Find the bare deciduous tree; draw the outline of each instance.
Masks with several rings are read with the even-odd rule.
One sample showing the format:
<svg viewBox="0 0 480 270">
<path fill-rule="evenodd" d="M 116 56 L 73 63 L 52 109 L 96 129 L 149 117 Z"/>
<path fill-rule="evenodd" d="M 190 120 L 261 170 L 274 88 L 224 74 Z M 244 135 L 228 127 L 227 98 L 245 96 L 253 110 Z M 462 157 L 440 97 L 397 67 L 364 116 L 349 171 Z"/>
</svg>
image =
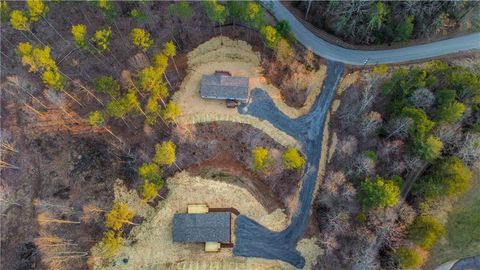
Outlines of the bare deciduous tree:
<svg viewBox="0 0 480 270">
<path fill-rule="evenodd" d="M 375 163 L 371 158 L 367 157 L 364 155 L 360 155 L 354 160 L 353 165 L 353 173 L 361 177 L 369 176 L 374 174 L 375 168 Z"/>
<path fill-rule="evenodd" d="M 428 89 L 424 88 L 421 88 L 414 91 L 409 98 L 409 101 L 412 106 L 424 109 L 428 109 L 433 105 L 435 101 L 435 97 L 433 93 Z"/>
<path fill-rule="evenodd" d="M 360 101 L 359 114 L 363 114 L 364 113 L 370 109 L 377 95 L 377 92 L 373 89 L 372 85 L 367 86 L 362 92 Z"/>
<path fill-rule="evenodd" d="M 462 133 L 461 128 L 461 124 L 459 123 L 455 123 L 457 124 L 444 124 L 440 126 L 434 130 L 434 135 L 438 137 L 443 143 L 443 149 L 446 150 L 451 150 L 457 147 L 461 140 Z"/>
<path fill-rule="evenodd" d="M 37 215 L 37 223 L 42 227 L 52 223 L 55 224 L 78 224 L 81 222 L 75 221 L 61 219 L 58 219 L 54 217 L 48 212 L 45 211 Z"/>
<path fill-rule="evenodd" d="M 88 252 L 80 251 L 76 251 L 72 249 L 78 245 L 69 240 L 65 239 L 57 236 L 44 233 L 41 233 L 40 237 L 35 238 L 34 243 L 38 248 L 42 256 L 42 262 L 48 266 L 48 269 L 64 269 L 68 268 L 68 265 L 72 260 L 84 258 L 88 256 Z"/>
<path fill-rule="evenodd" d="M 49 202 L 36 198 L 33 201 L 33 205 L 36 207 L 37 211 L 47 211 L 54 212 L 60 214 L 66 214 L 70 215 L 75 213 L 76 211 L 71 207 L 53 203 Z"/>
<path fill-rule="evenodd" d="M 327 223 L 326 230 L 329 231 L 334 234 L 342 233 L 347 231 L 349 226 L 349 215 L 346 211 L 342 211 L 332 210 L 334 211 L 329 211 L 326 216 L 327 216 Z"/>
<path fill-rule="evenodd" d="M 463 139 L 457 152 L 457 155 L 468 165 L 472 167 L 480 167 L 480 135 L 477 133 L 466 133 Z"/>
<path fill-rule="evenodd" d="M 406 167 L 408 171 L 414 171 L 418 169 L 421 165 L 422 164 L 422 160 L 418 157 L 413 155 L 406 155 L 404 159 Z"/>
<path fill-rule="evenodd" d="M 408 130 L 412 123 L 412 119 L 405 117 L 399 117 L 391 119 L 387 124 L 386 124 L 384 128 L 387 135 L 387 138 L 391 138 L 391 137 L 399 139 L 405 139 L 408 135 Z"/>
<path fill-rule="evenodd" d="M 361 115 L 359 112 L 359 105 L 358 101 L 360 98 L 359 89 L 354 88 L 350 88 L 345 92 L 344 97 L 342 101 L 338 110 L 338 115 L 341 121 L 342 128 L 347 128 L 351 126 L 356 123 Z"/>
<path fill-rule="evenodd" d="M 344 184 L 346 180 L 345 175 L 341 172 L 330 172 L 326 178 L 323 187 L 325 191 L 329 193 L 333 196 L 338 196 L 339 192 L 340 186 Z"/>
<path fill-rule="evenodd" d="M 81 220 L 85 223 L 95 222 L 98 221 L 102 212 L 106 212 L 104 210 L 91 203 L 87 203 L 82 206 L 82 215 Z"/>
<path fill-rule="evenodd" d="M 379 159 L 383 160 L 386 163 L 390 163 L 391 159 L 396 160 L 400 158 L 401 154 L 401 150 L 405 143 L 401 140 L 395 140 L 391 141 L 387 140 L 384 140 L 381 144 L 381 146 L 377 152 L 379 157 Z"/>
<path fill-rule="evenodd" d="M 343 185 L 340 196 L 346 200 L 347 201 L 352 202 L 355 198 L 356 192 L 357 194 L 355 187 L 350 183 L 348 182 Z"/>
<path fill-rule="evenodd" d="M 382 122 L 382 118 L 380 113 L 373 111 L 366 114 L 362 117 L 362 121 L 360 127 L 360 132 L 363 137 L 366 137 L 373 134 L 377 131 L 380 126 Z"/>
<path fill-rule="evenodd" d="M 403 203 L 398 211 L 399 217 L 399 218 L 403 224 L 407 226 L 411 224 L 414 220 L 416 216 L 416 211 L 409 205 L 405 203 L 404 204 Z"/>
<path fill-rule="evenodd" d="M 357 151 L 358 145 L 358 141 L 356 137 L 352 135 L 350 135 L 345 138 L 341 140 L 340 141 L 337 145 L 337 148 L 341 154 L 345 157 L 349 157 L 350 156 L 356 151 Z"/>
<path fill-rule="evenodd" d="M 366 269 L 378 269 L 377 253 L 378 251 L 375 247 L 374 243 L 377 238 L 372 232 L 364 227 L 361 227 L 357 229 L 352 233 L 353 240 L 351 238 L 350 245 L 346 245 L 341 251 L 342 255 L 346 258 L 346 262 L 350 265 L 346 268 L 353 269 L 363 270 Z"/>
</svg>

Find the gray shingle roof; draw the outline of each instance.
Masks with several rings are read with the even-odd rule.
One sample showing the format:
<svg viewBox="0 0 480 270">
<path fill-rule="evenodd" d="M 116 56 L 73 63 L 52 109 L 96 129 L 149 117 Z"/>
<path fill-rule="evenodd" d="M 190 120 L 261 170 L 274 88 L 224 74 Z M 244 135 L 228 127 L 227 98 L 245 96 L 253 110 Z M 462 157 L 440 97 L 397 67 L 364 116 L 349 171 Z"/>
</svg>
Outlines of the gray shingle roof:
<svg viewBox="0 0 480 270">
<path fill-rule="evenodd" d="M 173 242 L 221 242 L 226 243 L 230 242 L 230 213 L 222 213 L 190 214 L 175 214 L 173 220 Z"/>
<path fill-rule="evenodd" d="M 202 98 L 213 99 L 232 99 L 244 102 L 248 101 L 248 89 L 249 79 L 246 77 L 236 77 L 221 75 L 203 75 L 200 88 L 200 93 Z"/>
</svg>

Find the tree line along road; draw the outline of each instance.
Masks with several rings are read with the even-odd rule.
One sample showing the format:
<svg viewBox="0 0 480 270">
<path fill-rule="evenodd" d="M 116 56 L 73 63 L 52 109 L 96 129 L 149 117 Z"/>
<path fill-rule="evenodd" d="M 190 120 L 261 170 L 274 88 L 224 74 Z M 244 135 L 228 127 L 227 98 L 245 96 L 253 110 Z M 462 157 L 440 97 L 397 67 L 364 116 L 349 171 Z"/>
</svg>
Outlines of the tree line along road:
<svg viewBox="0 0 480 270">
<path fill-rule="evenodd" d="M 352 65 L 369 65 L 399 63 L 404 62 L 426 59 L 462 52 L 466 52 L 474 50 L 480 50 L 480 33 L 475 33 L 459 37 L 434 42 L 426 44 L 418 45 L 395 49 L 370 51 L 347 49 L 330 43 L 322 39 L 311 32 L 282 4 L 277 0 L 273 1 L 261 1 L 262 5 L 278 20 L 286 20 L 290 25 L 292 31 L 299 42 L 316 54 L 327 59 Z"/>
</svg>

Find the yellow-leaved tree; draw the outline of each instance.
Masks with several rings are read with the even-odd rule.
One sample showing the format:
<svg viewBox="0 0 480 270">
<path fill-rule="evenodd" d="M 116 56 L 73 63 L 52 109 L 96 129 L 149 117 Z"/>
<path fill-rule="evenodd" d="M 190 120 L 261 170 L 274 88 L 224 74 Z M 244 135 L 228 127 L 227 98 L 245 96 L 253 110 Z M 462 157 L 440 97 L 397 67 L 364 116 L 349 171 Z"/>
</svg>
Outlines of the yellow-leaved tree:
<svg viewBox="0 0 480 270">
<path fill-rule="evenodd" d="M 45 16 L 48 11 L 48 7 L 40 0 L 28 0 L 26 1 L 28 14 L 30 18 L 30 21 L 33 22 L 37 21 L 41 18 Z"/>
<path fill-rule="evenodd" d="M 59 73 L 58 69 L 48 69 L 43 72 L 41 77 L 43 82 L 44 83 L 51 88 L 55 90 L 63 90 L 67 82 L 65 78 Z"/>
<path fill-rule="evenodd" d="M 10 14 L 10 23 L 14 29 L 19 30 L 25 31 L 30 29 L 30 22 L 24 11 L 18 10 L 12 10 Z"/>
<path fill-rule="evenodd" d="M 277 47 L 276 48 L 276 56 L 279 61 L 284 65 L 286 65 L 290 64 L 294 55 L 294 53 L 291 47 L 286 39 L 281 39 L 279 42 Z"/>
<path fill-rule="evenodd" d="M 149 181 L 144 181 L 144 182 L 141 188 L 141 194 L 142 198 L 146 201 L 150 201 L 154 199 L 158 196 L 158 188 L 156 184 L 152 183 Z"/>
<path fill-rule="evenodd" d="M 149 92 L 159 98 L 165 99 L 168 95 L 168 90 L 165 85 L 163 81 L 161 76 L 162 74 L 157 72 L 159 71 L 153 67 L 149 66 L 141 70 L 138 74 L 138 84 L 141 90 L 145 92 Z"/>
<path fill-rule="evenodd" d="M 100 111 L 92 111 L 88 116 L 88 120 L 89 124 L 93 125 L 94 126 L 103 126 L 105 122 L 104 114 Z"/>
<path fill-rule="evenodd" d="M 181 115 L 181 109 L 175 102 L 171 101 L 169 101 L 161 113 L 162 116 L 165 121 L 170 123 L 172 122 L 176 122 L 177 118 Z"/>
<path fill-rule="evenodd" d="M 110 26 L 106 28 L 100 29 L 96 31 L 92 39 L 93 41 L 96 45 L 99 50 L 103 52 L 108 50 L 109 49 L 108 47 L 110 42 L 110 38 L 112 33 Z"/>
<path fill-rule="evenodd" d="M 153 95 L 151 95 L 147 101 L 145 107 L 146 121 L 145 119 L 146 124 L 150 125 L 154 125 L 156 123 L 158 115 L 160 114 L 160 108 L 158 104 L 158 98 Z"/>
<path fill-rule="evenodd" d="M 177 75 L 179 75 L 179 72 L 174 59 L 173 57 L 176 55 L 176 47 L 172 40 L 168 42 L 166 44 L 165 42 L 163 50 L 163 54 L 171 58 L 173 63 L 176 70 Z"/>
<path fill-rule="evenodd" d="M 39 47 L 33 46 L 28 42 L 24 43 L 20 42 L 17 47 L 17 51 L 21 58 L 22 64 L 28 66 L 30 72 L 42 71 L 41 80 L 49 87 L 56 90 L 63 90 L 67 83 L 66 79 L 61 75 L 59 70 L 56 64 L 54 59 L 50 56 L 50 47 L 46 46 L 43 49 Z"/>
<path fill-rule="evenodd" d="M 171 141 L 166 141 L 161 144 L 157 144 L 155 147 L 155 154 L 153 160 L 156 163 L 160 165 L 171 165 L 175 162 L 176 158 L 176 145 Z"/>
<path fill-rule="evenodd" d="M 159 167 L 156 163 L 145 163 L 139 167 L 138 174 L 144 181 L 140 191 L 141 195 L 144 200 L 148 201 L 152 200 L 158 196 L 158 190 L 162 188 L 164 184 L 164 182 L 161 176 L 161 171 Z"/>
<path fill-rule="evenodd" d="M 264 147 L 257 147 L 253 149 L 252 154 L 252 160 L 253 166 L 256 171 L 263 171 L 265 170 L 273 164 L 273 161 L 271 157 L 268 149 Z"/>
<path fill-rule="evenodd" d="M 10 14 L 10 10 L 7 2 L 5 1 L 1 1 L 0 4 L 0 19 L 2 22 L 7 21 L 8 21 Z"/>
<path fill-rule="evenodd" d="M 136 225 L 138 224 L 133 223 L 132 220 L 135 215 L 135 213 L 129 209 L 127 205 L 125 203 L 121 202 L 115 202 L 113 205 L 112 209 L 106 214 L 105 219 L 105 223 L 106 227 L 116 231 L 120 230 L 122 228 L 123 224 L 127 224 Z"/>
<path fill-rule="evenodd" d="M 85 48 L 87 45 L 86 36 L 87 30 L 85 25 L 83 24 L 76 24 L 78 25 L 73 25 L 71 29 L 71 33 L 76 44 L 79 48 Z"/>
<path fill-rule="evenodd" d="M 294 169 L 298 170 L 302 169 L 305 164 L 305 160 L 300 154 L 297 149 L 293 148 L 294 147 L 289 147 L 283 154 L 282 156 L 283 162 L 284 167 L 288 169 Z"/>
<path fill-rule="evenodd" d="M 146 52 L 150 47 L 153 43 L 153 41 L 150 37 L 150 33 L 143 29 L 139 28 L 135 28 L 131 30 L 130 35 L 131 40 L 133 44 L 141 49 L 142 51 Z"/>
<path fill-rule="evenodd" d="M 380 65 L 377 65 L 373 67 L 372 72 L 378 76 L 382 76 L 386 74 L 387 73 L 389 69 L 387 65 L 383 64 L 378 64 Z"/>
<path fill-rule="evenodd" d="M 153 60 L 153 66 L 156 70 L 157 72 L 161 74 L 164 73 L 165 70 L 168 64 L 168 57 L 163 53 L 158 53 L 154 55 Z"/>
<path fill-rule="evenodd" d="M 109 230 L 104 235 L 104 236 L 101 241 L 99 246 L 102 254 L 105 259 L 109 259 L 115 257 L 115 256 L 118 252 L 120 248 L 123 244 L 124 240 L 121 232 L 116 233 L 116 232 Z"/>
<path fill-rule="evenodd" d="M 138 173 L 141 178 L 145 181 L 149 181 L 160 185 L 164 182 L 163 181 L 161 177 L 161 170 L 157 164 L 155 163 L 143 163 L 139 168 Z"/>
<path fill-rule="evenodd" d="M 17 51 L 21 58 L 22 65 L 29 66 L 29 72 L 36 72 L 39 68 L 34 59 L 32 53 L 33 48 L 31 44 L 28 42 L 20 42 L 17 46 Z"/>
</svg>

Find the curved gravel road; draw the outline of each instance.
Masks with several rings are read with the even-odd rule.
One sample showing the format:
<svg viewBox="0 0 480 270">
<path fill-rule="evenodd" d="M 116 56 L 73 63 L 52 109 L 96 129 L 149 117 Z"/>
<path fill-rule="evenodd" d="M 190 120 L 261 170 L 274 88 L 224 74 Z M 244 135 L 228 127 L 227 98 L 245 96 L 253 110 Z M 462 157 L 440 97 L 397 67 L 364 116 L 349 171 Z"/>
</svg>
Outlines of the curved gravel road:
<svg viewBox="0 0 480 270">
<path fill-rule="evenodd" d="M 368 65 L 397 63 L 425 59 L 461 52 L 480 49 L 480 33 L 476 33 L 426 44 L 388 50 L 383 50 L 367 51 L 348 49 L 334 45 L 320 38 L 311 32 L 282 4 L 278 1 L 261 1 L 263 6 L 269 10 L 274 15 L 277 20 L 284 20 L 288 21 L 297 40 L 316 54 L 327 59 L 353 65 Z"/>
<path fill-rule="evenodd" d="M 281 232 L 272 232 L 248 217 L 241 215 L 237 217 L 235 225 L 235 245 L 233 251 L 235 256 L 258 257 L 282 260 L 302 269 L 306 261 L 295 248 L 296 244 L 304 233 L 310 213 L 318 171 L 322 146 L 323 130 L 325 119 L 336 89 L 344 70 L 344 65 L 337 62 L 327 61 L 327 76 L 320 94 L 309 113 L 296 119 L 291 119 L 277 109 L 269 95 L 263 89 L 253 89 L 252 94 L 252 103 L 238 107 L 241 114 L 249 114 L 272 123 L 275 127 L 289 134 L 301 143 L 308 162 L 306 167 L 299 196 L 299 204 L 289 226 Z"/>
</svg>

